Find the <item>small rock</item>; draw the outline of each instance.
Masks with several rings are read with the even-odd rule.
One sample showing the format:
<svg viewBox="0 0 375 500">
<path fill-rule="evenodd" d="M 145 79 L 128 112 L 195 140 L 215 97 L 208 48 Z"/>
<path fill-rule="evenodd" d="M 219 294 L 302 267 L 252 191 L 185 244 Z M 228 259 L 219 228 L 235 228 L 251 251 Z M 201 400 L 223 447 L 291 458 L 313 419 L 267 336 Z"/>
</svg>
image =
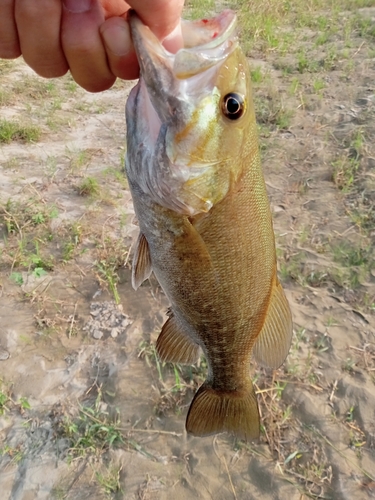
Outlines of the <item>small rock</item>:
<svg viewBox="0 0 375 500">
<path fill-rule="evenodd" d="M 103 336 L 103 332 L 99 330 L 94 330 L 93 333 L 93 337 L 96 339 L 101 339 Z"/>
<path fill-rule="evenodd" d="M 117 337 L 119 333 L 119 329 L 117 328 L 112 328 L 111 333 L 112 338 L 116 338 Z"/>
<path fill-rule="evenodd" d="M 0 360 L 7 360 L 10 356 L 9 352 L 4 349 L 0 347 Z"/>
<path fill-rule="evenodd" d="M 358 100 L 357 98 L 356 104 L 360 106 L 367 106 L 369 103 L 369 99 L 365 98 L 359 98 Z"/>
</svg>

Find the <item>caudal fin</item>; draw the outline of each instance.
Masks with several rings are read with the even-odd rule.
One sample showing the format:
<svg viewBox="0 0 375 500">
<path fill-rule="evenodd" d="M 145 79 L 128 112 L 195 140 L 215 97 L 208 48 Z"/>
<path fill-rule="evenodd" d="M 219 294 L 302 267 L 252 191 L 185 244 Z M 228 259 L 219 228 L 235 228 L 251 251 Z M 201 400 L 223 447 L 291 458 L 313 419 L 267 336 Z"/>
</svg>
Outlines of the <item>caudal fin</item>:
<svg viewBox="0 0 375 500">
<path fill-rule="evenodd" d="M 255 392 L 251 380 L 248 387 L 237 391 L 218 391 L 212 388 L 209 384 L 205 383 L 200 387 L 193 400 L 189 409 L 186 422 L 186 429 L 188 433 L 197 436 L 206 436 L 226 431 L 234 433 L 239 438 L 247 440 L 258 438 L 260 424 L 258 406 Z"/>
</svg>

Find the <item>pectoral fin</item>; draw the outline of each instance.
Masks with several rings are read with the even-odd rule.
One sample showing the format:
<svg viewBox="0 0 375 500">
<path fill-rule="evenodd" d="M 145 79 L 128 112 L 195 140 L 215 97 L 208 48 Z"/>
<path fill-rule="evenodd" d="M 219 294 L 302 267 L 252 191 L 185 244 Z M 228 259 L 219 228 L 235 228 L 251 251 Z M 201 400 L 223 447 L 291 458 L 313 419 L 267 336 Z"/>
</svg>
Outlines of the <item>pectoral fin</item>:
<svg viewBox="0 0 375 500">
<path fill-rule="evenodd" d="M 151 261 L 148 243 L 144 235 L 140 233 L 136 244 L 132 267 L 132 285 L 135 290 L 151 275 L 152 269 Z"/>
<path fill-rule="evenodd" d="M 283 288 L 276 278 L 265 322 L 253 348 L 253 353 L 256 361 L 265 366 L 276 369 L 283 363 L 289 351 L 293 333 L 291 312 Z"/>
<path fill-rule="evenodd" d="M 169 319 L 165 323 L 157 340 L 156 349 L 161 360 L 169 362 L 185 364 L 194 364 L 198 359 L 199 351 L 199 347 L 181 328 L 172 312 L 171 311 Z"/>
</svg>

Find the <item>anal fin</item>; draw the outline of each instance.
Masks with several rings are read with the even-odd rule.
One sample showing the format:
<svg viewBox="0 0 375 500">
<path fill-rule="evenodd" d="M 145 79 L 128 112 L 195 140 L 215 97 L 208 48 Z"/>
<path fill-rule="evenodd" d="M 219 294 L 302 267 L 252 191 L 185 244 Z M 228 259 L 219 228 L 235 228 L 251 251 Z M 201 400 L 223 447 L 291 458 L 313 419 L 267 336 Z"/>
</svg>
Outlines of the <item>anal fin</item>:
<svg viewBox="0 0 375 500">
<path fill-rule="evenodd" d="M 151 259 L 149 249 L 148 243 L 143 233 L 140 233 L 137 240 L 135 250 L 132 266 L 132 285 L 135 290 L 151 275 L 152 271 Z"/>
<path fill-rule="evenodd" d="M 265 366 L 276 369 L 283 363 L 289 351 L 292 339 L 293 329 L 291 312 L 283 288 L 276 278 L 273 289 L 269 306 L 264 324 L 253 348 L 253 353 L 256 361 Z"/>
<path fill-rule="evenodd" d="M 156 349 L 161 361 L 185 364 L 193 364 L 198 360 L 199 354 L 199 347 L 181 328 L 172 312 L 169 313 L 170 316 L 163 326 L 156 343 Z"/>
<path fill-rule="evenodd" d="M 199 389 L 194 398 L 189 409 L 186 422 L 186 429 L 188 433 L 197 436 L 206 436 L 226 431 L 234 433 L 236 437 L 248 440 L 259 438 L 260 421 L 257 400 L 252 382 L 249 380 L 246 388 L 235 391 L 218 391 L 213 388 L 207 383 L 203 384 Z"/>
</svg>

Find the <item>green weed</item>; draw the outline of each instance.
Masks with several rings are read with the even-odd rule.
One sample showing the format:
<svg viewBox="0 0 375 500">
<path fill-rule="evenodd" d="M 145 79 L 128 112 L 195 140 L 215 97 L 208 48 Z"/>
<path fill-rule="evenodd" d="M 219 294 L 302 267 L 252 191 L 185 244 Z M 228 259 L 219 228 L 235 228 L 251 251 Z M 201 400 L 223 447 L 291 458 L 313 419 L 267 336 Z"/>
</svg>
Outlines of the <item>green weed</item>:
<svg viewBox="0 0 375 500">
<path fill-rule="evenodd" d="M 9 143 L 13 141 L 23 142 L 28 143 L 33 142 L 37 142 L 39 139 L 41 134 L 41 130 L 39 127 L 31 125 L 22 125 L 18 122 L 4 119 L 0 119 L 0 143 Z"/>
<path fill-rule="evenodd" d="M 342 369 L 352 374 L 355 371 L 356 361 L 351 358 L 347 358 L 342 364 Z"/>
<path fill-rule="evenodd" d="M 55 80 L 46 80 L 37 76 L 27 76 L 20 80 L 13 83 L 12 87 L 12 91 L 18 95 L 22 96 L 22 98 L 26 98 L 38 101 L 43 99 L 44 100 L 50 97 L 58 97 L 58 89 Z"/>
<path fill-rule="evenodd" d="M 113 419 L 108 413 L 106 404 L 102 400 L 102 393 L 100 389 L 96 399 L 92 405 L 86 405 L 80 406 L 78 415 L 74 418 L 66 416 L 61 423 L 58 431 L 59 435 L 69 440 L 70 443 L 69 454 L 71 458 L 78 457 L 84 457 L 88 455 L 94 455 L 98 456 L 108 449 L 122 444 L 124 441 L 119 425 L 117 413 Z"/>
<path fill-rule="evenodd" d="M 354 184 L 356 174 L 358 170 L 359 166 L 359 161 L 355 158 L 351 158 L 346 155 L 343 155 L 331 163 L 333 170 L 333 180 L 337 187 L 344 192 L 348 192 Z"/>
<path fill-rule="evenodd" d="M 103 237 L 101 243 L 97 245 L 98 258 L 95 265 L 98 275 L 99 280 L 103 285 L 108 287 L 113 295 L 117 304 L 120 303 L 120 297 L 117 288 L 117 284 L 119 281 L 119 269 L 124 266 L 128 256 L 129 249 L 123 245 L 122 241 L 116 240 L 109 237 Z"/>
<path fill-rule="evenodd" d="M 124 494 L 121 484 L 121 474 L 122 466 L 111 465 L 107 468 L 101 468 L 101 470 L 95 470 L 95 476 L 96 480 L 101 487 L 106 497 L 112 499 L 114 494 L 119 493 Z"/>
<path fill-rule="evenodd" d="M 89 196 L 93 197 L 98 195 L 100 192 L 100 187 L 98 182 L 95 178 L 89 177 L 85 177 L 79 185 L 78 187 L 78 191 L 80 195 L 85 196 Z"/>
<path fill-rule="evenodd" d="M 186 10 L 186 18 L 194 20 L 199 19 L 207 18 L 213 16 L 215 13 L 215 0 L 200 0 L 199 2 L 192 0 L 187 0 L 185 4 Z"/>
<path fill-rule="evenodd" d="M 6 444 L 4 446 L 0 448 L 0 456 L 7 456 L 11 459 L 11 463 L 16 464 L 20 462 L 24 456 L 24 452 L 18 447 L 12 447 Z"/>
<path fill-rule="evenodd" d="M 262 82 L 264 77 L 263 76 L 262 68 L 259 66 L 251 70 L 251 78 L 253 83 L 258 83 Z"/>
<path fill-rule="evenodd" d="M 5 412 L 9 410 L 9 404 L 11 401 L 8 394 L 2 390 L 0 390 L 0 415 L 4 415 Z"/>
<path fill-rule="evenodd" d="M 320 79 L 317 79 L 313 81 L 313 87 L 315 92 L 320 95 L 322 90 L 326 87 L 324 86 L 326 86 L 324 81 Z"/>
<path fill-rule="evenodd" d="M 6 106 L 12 102 L 12 97 L 11 93 L 6 90 L 2 90 L 1 88 L 0 93 L 0 107 L 2 106 Z"/>
<path fill-rule="evenodd" d="M 24 283 L 24 282 L 23 278 L 22 273 L 18 272 L 14 272 L 10 275 L 10 279 L 15 283 L 20 286 Z"/>
<path fill-rule="evenodd" d="M 256 96 L 255 99 L 255 105 L 257 121 L 260 126 L 265 125 L 269 127 L 284 130 L 289 128 L 294 114 L 291 109 L 286 109 L 282 101 L 274 96 L 271 90 L 268 95 L 260 97 Z"/>
</svg>

